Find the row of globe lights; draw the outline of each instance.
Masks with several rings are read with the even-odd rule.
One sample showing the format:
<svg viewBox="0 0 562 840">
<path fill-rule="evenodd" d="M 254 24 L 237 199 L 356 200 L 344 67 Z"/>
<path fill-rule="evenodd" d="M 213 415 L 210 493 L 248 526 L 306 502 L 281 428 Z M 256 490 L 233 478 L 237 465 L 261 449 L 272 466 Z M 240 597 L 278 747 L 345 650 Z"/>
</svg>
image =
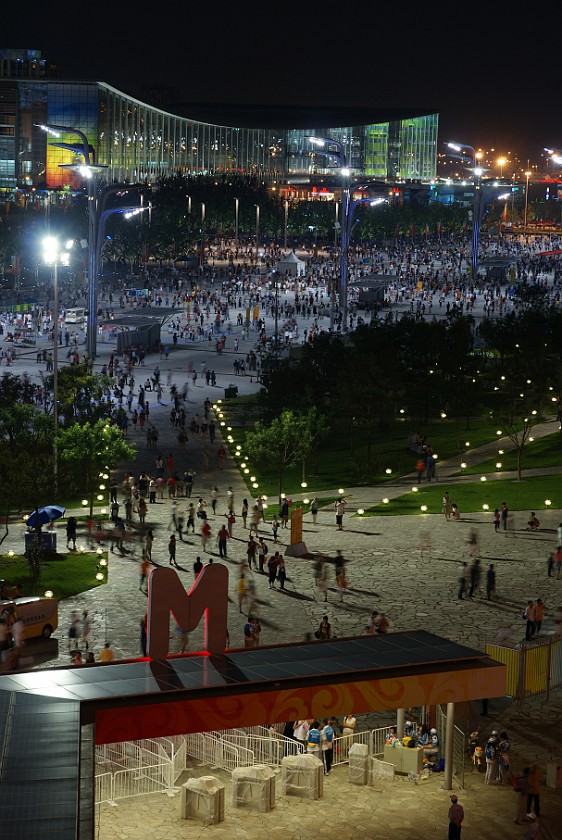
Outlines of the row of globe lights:
<svg viewBox="0 0 562 840">
<path fill-rule="evenodd" d="M 251 480 L 253 490 L 259 489 L 259 484 L 256 480 L 256 475 L 250 475 L 250 469 L 248 466 L 248 460 L 247 456 L 242 456 L 242 446 L 238 443 L 233 454 L 235 458 L 243 458 L 244 460 L 240 463 L 240 467 L 243 471 L 244 475 L 250 476 L 250 482 Z M 216 403 L 213 404 L 213 408 L 221 426 L 221 427 L 225 427 L 226 423 L 222 409 L 222 400 L 219 399 Z M 226 430 L 228 434 L 226 439 L 229 444 L 234 444 L 234 439 L 232 435 L 232 427 L 228 426 Z M 267 496 L 263 496 L 264 503 L 262 507 L 267 508 Z"/>
<path fill-rule="evenodd" d="M 240 462 L 240 467 L 243 471 L 245 475 L 249 475 L 250 469 L 247 463 L 248 459 L 247 456 L 242 456 L 242 446 L 239 444 L 235 445 L 234 457 L 240 458 L 244 457 L 244 460 Z M 213 405 L 213 409 L 217 412 L 219 418 L 225 418 L 220 408 L 221 400 L 219 400 Z M 229 426 L 227 428 L 228 433 L 227 440 L 230 444 L 234 444 L 234 439 L 231 433 L 233 428 Z M 250 476 L 250 480 L 252 484 L 253 489 L 259 489 L 259 485 L 256 480 L 256 476 Z M 263 508 L 267 510 L 267 503 L 268 497 L 262 494 Z M 304 491 L 308 487 L 308 483 L 302 480 L 301 485 Z M 343 497 L 345 490 L 342 488 L 338 488 L 339 497 Z M 310 503 L 310 499 L 305 497 L 302 503 L 307 505 Z M 286 493 L 282 492 L 280 496 L 283 501 L 286 497 Z M 357 513 L 362 516 L 364 509 L 358 509 Z M 392 473 L 391 469 L 387 469 L 387 473 Z M 225 421 L 220 424 L 225 426 Z"/>
</svg>

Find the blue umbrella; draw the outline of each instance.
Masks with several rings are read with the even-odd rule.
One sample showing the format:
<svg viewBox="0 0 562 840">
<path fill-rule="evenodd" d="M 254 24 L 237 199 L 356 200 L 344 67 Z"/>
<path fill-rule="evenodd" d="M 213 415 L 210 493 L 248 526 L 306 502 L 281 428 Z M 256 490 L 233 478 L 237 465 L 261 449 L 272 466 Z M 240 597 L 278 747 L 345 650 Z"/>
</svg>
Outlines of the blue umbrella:
<svg viewBox="0 0 562 840">
<path fill-rule="evenodd" d="M 39 515 L 39 521 L 42 526 L 65 515 L 66 508 L 55 505 L 50 505 L 38 509 L 31 514 L 26 521 L 26 525 L 29 527 L 36 527 L 37 521 L 36 523 L 37 512 Z"/>
</svg>

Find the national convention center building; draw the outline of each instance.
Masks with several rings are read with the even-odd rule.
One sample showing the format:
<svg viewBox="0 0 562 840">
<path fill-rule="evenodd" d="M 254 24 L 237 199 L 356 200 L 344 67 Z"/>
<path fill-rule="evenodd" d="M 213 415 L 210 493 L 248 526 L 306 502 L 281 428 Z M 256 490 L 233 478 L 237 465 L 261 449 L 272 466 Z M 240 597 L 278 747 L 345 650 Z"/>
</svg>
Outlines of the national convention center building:
<svg viewBox="0 0 562 840">
<path fill-rule="evenodd" d="M 353 178 L 429 183 L 437 174 L 438 114 L 416 109 L 337 108 L 295 107 L 282 112 L 279 108 L 203 105 L 196 103 L 178 103 L 173 113 L 140 101 L 102 81 L 77 81 L 58 78 L 56 68 L 45 61 L 38 50 L 0 50 L 0 189 L 4 191 L 65 188 L 74 186 L 75 172 L 60 167 L 75 162 L 72 152 L 52 146 L 52 140 L 39 125 L 70 126 L 85 135 L 98 165 L 106 167 L 106 181 L 142 183 L 180 172 L 191 175 L 251 174 L 268 183 L 299 183 L 304 189 L 316 179 L 336 174 L 335 169 L 343 156 Z M 334 139 L 341 158 L 323 154 L 309 138 L 313 136 Z M 76 134 L 62 134 L 60 142 L 77 144 Z"/>
</svg>

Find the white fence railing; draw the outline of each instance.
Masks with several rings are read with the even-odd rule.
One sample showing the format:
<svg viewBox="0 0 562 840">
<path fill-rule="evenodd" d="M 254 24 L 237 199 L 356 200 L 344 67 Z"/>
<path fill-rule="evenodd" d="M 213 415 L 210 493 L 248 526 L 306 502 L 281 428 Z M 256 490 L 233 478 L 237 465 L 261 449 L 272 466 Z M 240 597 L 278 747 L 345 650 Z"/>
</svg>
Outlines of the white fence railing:
<svg viewBox="0 0 562 840">
<path fill-rule="evenodd" d="M 155 765 L 117 771 L 113 776 L 113 790 L 112 801 L 121 799 L 144 795 L 169 789 L 170 769 L 169 763 L 160 763 Z"/>
<path fill-rule="evenodd" d="M 284 756 L 302 754 L 304 745 L 276 730 L 275 734 L 266 727 L 257 726 L 246 729 L 208 732 L 104 745 L 96 747 L 96 762 L 99 773 L 95 776 L 96 793 L 95 800 L 98 804 L 160 791 L 171 793 L 178 778 L 186 768 L 188 755 L 202 764 L 232 772 L 235 768 L 251 766 L 257 763 L 280 767 Z M 367 744 L 371 759 L 383 755 L 385 728 L 334 738 L 333 766 L 347 762 L 350 747 L 356 743 Z"/>
<path fill-rule="evenodd" d="M 110 772 L 95 775 L 95 803 L 99 804 L 104 802 L 109 803 L 113 803 L 113 774 Z"/>
<path fill-rule="evenodd" d="M 354 733 L 353 735 L 343 735 L 334 738 L 332 767 L 347 762 L 349 750 L 354 743 L 367 744 L 370 756 L 383 755 L 384 736 L 386 729 L 368 730 Z"/>
</svg>

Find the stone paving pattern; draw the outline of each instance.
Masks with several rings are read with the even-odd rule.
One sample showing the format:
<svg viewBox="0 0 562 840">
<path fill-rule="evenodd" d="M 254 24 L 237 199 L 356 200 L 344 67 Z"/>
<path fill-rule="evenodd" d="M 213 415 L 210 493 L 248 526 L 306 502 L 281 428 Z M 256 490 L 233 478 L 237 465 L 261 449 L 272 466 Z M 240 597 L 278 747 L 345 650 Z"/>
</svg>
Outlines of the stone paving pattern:
<svg viewBox="0 0 562 840">
<path fill-rule="evenodd" d="M 515 640 L 522 640 L 524 627 L 520 614 L 527 600 L 541 597 L 546 605 L 545 632 L 552 632 L 552 614 L 562 602 L 562 580 L 546 577 L 546 556 L 556 545 L 556 527 L 562 519 L 562 510 L 540 511 L 541 529 L 536 534 L 524 531 L 528 512 L 515 513 L 514 531 L 495 534 L 490 513 L 472 514 L 455 523 L 439 515 L 361 518 L 353 512 L 399 494 L 415 482 L 410 476 L 393 484 L 370 488 L 345 488 L 348 505 L 343 532 L 337 532 L 333 508 L 321 509 L 315 526 L 306 513 L 303 538 L 311 555 L 319 553 L 333 557 L 339 548 L 346 558 L 349 586 L 342 601 L 331 569 L 327 603 L 315 585 L 312 559 L 286 557 L 288 576 L 286 591 L 269 590 L 266 577 L 254 572 L 263 645 L 299 641 L 312 634 L 326 613 L 337 636 L 361 635 L 373 608 L 389 615 L 391 633 L 420 627 L 482 650 L 486 640 L 495 640 L 499 627 L 507 627 Z M 101 808 L 100 839 L 146 837 L 148 822 L 153 837 L 200 836 L 262 836 L 264 825 L 272 836 L 345 838 L 359 835 L 386 838 L 446 837 L 449 799 L 438 774 L 418 785 L 404 778 L 365 789 L 347 784 L 347 767 L 335 768 L 326 783 L 324 799 L 316 804 L 282 796 L 272 814 L 250 814 L 227 807 L 227 822 L 212 828 L 178 821 L 179 800 L 159 795 Z M 128 468 L 136 477 L 143 471 L 154 474 L 155 456 L 173 451 L 178 472 L 191 467 L 197 472 L 192 498 L 208 497 L 215 483 L 220 492 L 217 515 L 209 518 L 214 536 L 226 510 L 226 489 L 233 486 L 237 520 L 227 562 L 230 572 L 229 628 L 232 647 L 243 645 L 243 617 L 239 612 L 236 591 L 239 562 L 244 559 L 247 537 L 240 514 L 242 498 L 252 498 L 230 456 L 223 471 L 218 469 L 215 455 L 219 440 L 211 447 L 208 468 L 203 465 L 202 442 L 191 437 L 184 453 L 177 451 L 176 431 L 170 429 L 168 405 L 156 406 L 151 399 L 151 420 L 160 431 L 159 450 L 146 449 L 144 433 L 129 431 L 139 448 L 137 461 L 116 471 L 120 479 Z M 134 657 L 140 653 L 138 628 L 146 607 L 146 596 L 139 591 L 139 547 L 128 544 L 127 554 L 110 553 L 108 583 L 59 604 L 59 655 L 50 665 L 69 665 L 68 629 L 72 610 L 88 610 L 92 621 L 90 648 L 97 654 L 109 639 L 117 657 Z M 558 734 L 562 720 L 562 698 L 558 689 L 548 701 L 528 701 L 522 710 L 502 699 L 490 701 L 489 717 L 481 719 L 478 708 L 459 709 L 459 719 L 486 732 L 505 727 L 512 740 L 513 765 L 517 773 L 528 762 L 538 760 L 543 768 L 553 755 L 562 756 Z M 254 391 L 257 383 L 232 374 L 233 355 L 228 345 L 221 357 L 201 346 L 172 351 L 168 362 L 152 355 L 136 374 L 137 383 L 144 380 L 158 363 L 165 383 L 169 369 L 178 387 L 188 378 L 187 364 L 217 369 L 218 387 L 206 387 L 202 378 L 190 385 L 187 426 L 195 413 L 202 416 L 204 399 L 224 398 L 224 387 L 235 383 L 242 394 Z M 485 787 L 482 776 L 468 773 L 460 798 L 466 809 L 465 838 L 525 837 L 525 827 L 513 825 L 516 796 L 510 788 Z M 457 569 L 462 560 L 470 560 L 466 538 L 473 527 L 478 531 L 483 569 L 493 561 L 497 574 L 496 599 L 488 602 L 480 592 L 473 600 L 457 600 Z M 146 522 L 155 529 L 153 560 L 166 565 L 171 504 L 167 501 L 150 506 Z M 197 533 L 178 543 L 179 576 L 188 587 L 193 581 L 192 565 L 198 553 L 205 560 Z M 562 813 L 561 792 L 543 789 L 543 822 L 552 837 L 561 836 L 555 826 Z M 23 550 L 23 525 L 14 524 L 1 550 Z M 439 464 L 439 483 L 448 486 L 461 458 Z M 36 373 L 35 351 L 17 359 L 12 371 Z M 485 459 L 510 443 L 497 440 L 466 457 Z M 201 627 L 190 635 L 189 650 L 201 648 Z M 534 431 L 535 436 L 559 429 L 553 421 Z M 260 528 L 271 550 L 275 547 L 268 524 Z M 278 549 L 284 551 L 290 532 L 280 529 Z M 106 361 L 111 348 L 101 345 L 97 366 Z M 245 355 L 251 345 L 240 332 L 240 351 Z M 171 623 L 171 649 L 178 650 L 180 644 Z M 59 548 L 65 544 L 63 523 L 57 525 Z M 207 546 L 218 563 L 218 553 L 214 539 Z M 384 715 L 377 725 L 392 723 L 392 715 Z M 181 499 L 180 512 L 185 512 L 187 500 Z M 277 509 L 270 503 L 266 516 Z M 194 767 L 194 774 L 210 771 Z"/>
</svg>

